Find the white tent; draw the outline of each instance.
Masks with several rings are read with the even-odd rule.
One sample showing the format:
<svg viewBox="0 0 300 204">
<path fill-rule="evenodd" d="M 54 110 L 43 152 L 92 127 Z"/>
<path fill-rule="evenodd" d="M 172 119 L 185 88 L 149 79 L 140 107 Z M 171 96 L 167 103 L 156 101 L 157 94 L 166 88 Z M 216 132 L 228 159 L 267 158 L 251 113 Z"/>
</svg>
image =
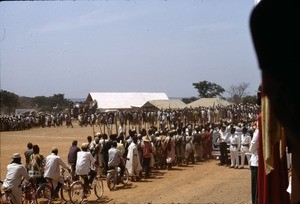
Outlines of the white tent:
<svg viewBox="0 0 300 204">
<path fill-rule="evenodd" d="M 150 100 L 169 100 L 168 96 L 164 93 L 151 93 L 129 92 L 92 92 L 88 94 L 86 101 L 93 102 L 93 101 L 97 101 L 98 107 L 98 109 L 105 110 L 130 109 L 134 107 L 140 107 Z"/>
<path fill-rule="evenodd" d="M 186 105 L 187 108 L 205 107 L 210 107 L 223 106 L 227 106 L 235 104 L 226 100 L 218 98 L 202 98 L 200 99 L 199 99 Z"/>
</svg>

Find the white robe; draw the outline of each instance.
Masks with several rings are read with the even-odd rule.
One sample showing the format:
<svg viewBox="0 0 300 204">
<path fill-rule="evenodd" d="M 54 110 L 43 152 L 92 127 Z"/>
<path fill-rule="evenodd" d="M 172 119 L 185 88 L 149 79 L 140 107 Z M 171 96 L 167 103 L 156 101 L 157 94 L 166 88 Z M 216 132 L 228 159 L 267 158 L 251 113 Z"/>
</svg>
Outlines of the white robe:
<svg viewBox="0 0 300 204">
<path fill-rule="evenodd" d="M 139 176 L 140 172 L 142 169 L 142 168 L 139 157 L 138 149 L 137 145 L 133 142 L 132 141 L 128 148 L 127 159 L 130 159 L 126 161 L 126 167 L 128 171 L 130 176 Z"/>
</svg>

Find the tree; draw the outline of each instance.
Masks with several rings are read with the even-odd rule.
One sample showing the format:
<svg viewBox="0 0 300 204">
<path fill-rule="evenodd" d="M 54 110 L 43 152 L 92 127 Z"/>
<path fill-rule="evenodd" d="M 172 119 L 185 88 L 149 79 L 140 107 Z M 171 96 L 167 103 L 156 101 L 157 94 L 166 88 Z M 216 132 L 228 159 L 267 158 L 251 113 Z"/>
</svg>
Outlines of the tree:
<svg viewBox="0 0 300 204">
<path fill-rule="evenodd" d="M 55 94 L 52 96 L 48 97 L 42 96 L 38 96 L 33 99 L 33 104 L 37 105 L 41 110 L 46 111 L 54 111 L 54 109 L 53 109 L 55 106 L 55 111 L 61 111 L 66 108 L 68 108 L 70 100 L 64 98 L 64 94 Z"/>
<path fill-rule="evenodd" d="M 19 96 L 15 94 L 1 89 L 0 96 L 1 113 L 4 112 L 10 114 L 18 107 L 19 103 L 18 99 L 19 97 Z"/>
<path fill-rule="evenodd" d="M 196 97 L 191 97 L 189 98 L 182 98 L 182 101 L 187 104 L 191 103 L 192 102 L 198 100 L 198 98 Z"/>
<path fill-rule="evenodd" d="M 33 105 L 32 98 L 23 96 L 20 96 L 18 100 L 19 102 L 18 108 L 22 109 L 33 108 L 37 108 Z"/>
<path fill-rule="evenodd" d="M 248 83 L 243 82 L 238 85 L 233 85 L 227 90 L 227 94 L 228 92 L 230 96 L 229 95 L 229 100 L 234 103 L 238 104 L 243 102 L 243 98 L 249 94 L 246 91 L 246 90 L 249 86 L 249 83 Z"/>
<path fill-rule="evenodd" d="M 222 95 L 221 94 L 225 92 L 225 89 L 219 85 L 214 83 L 209 82 L 205 80 L 198 83 L 193 83 L 194 88 L 197 89 L 200 98 L 210 98 L 221 97 L 222 99 Z"/>
<path fill-rule="evenodd" d="M 244 97 L 242 101 L 243 104 L 255 104 L 253 105 L 257 104 L 257 96 L 255 95 L 252 96 L 248 95 Z"/>
<path fill-rule="evenodd" d="M 70 100 L 64 98 L 64 94 L 53 94 L 55 95 L 49 97 L 41 96 L 37 96 L 33 98 L 27 97 L 20 97 L 17 95 L 13 93 L 3 90 L 1 90 L 0 97 L 1 101 L 0 106 L 1 104 L 1 113 L 10 114 L 12 114 L 16 108 L 34 108 L 40 111 L 52 112 L 53 111 L 58 112 L 63 110 L 69 107 Z"/>
<path fill-rule="evenodd" d="M 44 96 L 37 96 L 35 97 L 34 97 L 32 101 L 33 101 L 33 104 L 35 104 L 39 107 L 47 106 L 48 104 L 48 98 Z"/>
<path fill-rule="evenodd" d="M 64 98 L 64 94 L 54 94 L 53 96 L 49 97 L 49 106 L 54 108 L 55 107 L 57 111 L 60 111 L 67 107 L 68 107 L 70 101 Z"/>
</svg>

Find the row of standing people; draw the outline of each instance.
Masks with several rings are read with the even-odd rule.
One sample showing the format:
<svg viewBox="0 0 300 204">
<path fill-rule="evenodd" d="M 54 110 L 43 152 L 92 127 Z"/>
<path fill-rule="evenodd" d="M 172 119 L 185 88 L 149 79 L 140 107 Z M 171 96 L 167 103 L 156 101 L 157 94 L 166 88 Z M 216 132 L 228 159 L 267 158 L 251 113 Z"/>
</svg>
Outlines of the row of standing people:
<svg viewBox="0 0 300 204">
<path fill-rule="evenodd" d="M 239 168 L 243 169 L 245 164 L 245 160 L 246 158 L 249 165 L 251 155 L 250 148 L 252 138 L 255 131 L 257 129 L 255 123 L 254 123 L 249 126 L 245 126 L 241 127 L 232 125 L 228 126 L 223 125 L 217 134 L 217 142 L 219 146 L 220 152 L 220 161 L 219 165 L 226 165 L 230 167 L 230 168 L 234 168 L 238 169 Z"/>
<path fill-rule="evenodd" d="M 112 135 L 108 138 L 106 134 L 97 133 L 93 141 L 91 136 L 88 137 L 90 149 L 95 157 L 99 166 L 103 167 L 104 173 L 108 170 L 109 166 L 108 164 L 109 160 L 109 150 L 113 141 L 117 141 L 117 147 L 121 153 L 123 158 L 127 158 L 126 162 L 126 166 L 129 172 L 132 177 L 141 178 L 143 171 L 145 179 L 150 176 L 150 169 L 154 167 L 159 168 L 166 168 L 170 170 L 174 164 L 181 165 L 187 165 L 191 162 L 194 163 L 197 161 L 204 161 L 204 159 L 209 159 L 212 151 L 212 137 L 208 128 L 202 132 L 191 129 L 181 130 L 183 129 L 175 129 L 160 131 L 153 129 L 149 129 L 148 132 L 144 129 L 138 134 L 136 130 L 131 129 L 128 136 L 124 136 L 124 132 L 121 131 L 120 135 Z"/>
</svg>

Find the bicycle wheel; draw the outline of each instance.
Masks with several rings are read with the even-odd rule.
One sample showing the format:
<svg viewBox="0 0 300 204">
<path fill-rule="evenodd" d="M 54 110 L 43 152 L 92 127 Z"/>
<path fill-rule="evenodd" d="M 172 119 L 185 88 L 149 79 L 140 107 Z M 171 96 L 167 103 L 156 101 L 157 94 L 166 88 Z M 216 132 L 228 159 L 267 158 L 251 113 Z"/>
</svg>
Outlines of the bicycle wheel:
<svg viewBox="0 0 300 204">
<path fill-rule="evenodd" d="M 103 195 L 104 191 L 103 185 L 103 182 L 100 175 L 97 175 L 94 180 L 94 190 L 95 194 L 99 200 Z"/>
<path fill-rule="evenodd" d="M 70 188 L 66 189 L 62 188 L 61 187 L 60 192 L 61 199 L 67 202 L 70 201 L 70 192 L 69 194 Z"/>
<path fill-rule="evenodd" d="M 112 173 L 107 173 L 107 180 L 106 178 L 108 188 L 110 189 L 108 190 L 113 190 L 115 187 L 115 181 L 114 174 Z"/>
<path fill-rule="evenodd" d="M 76 181 L 72 183 L 70 187 L 69 193 L 70 201 L 73 203 L 81 203 L 85 197 L 84 190 L 84 186 L 82 182 L 80 181 Z"/>
<path fill-rule="evenodd" d="M 62 199 L 63 200 L 67 202 L 70 201 L 70 192 L 69 194 L 70 190 L 71 182 L 71 178 L 69 175 L 66 179 L 65 177 L 64 184 L 67 188 L 68 189 L 64 189 L 64 188 L 63 186 L 60 190 L 60 195 Z"/>
<path fill-rule="evenodd" d="M 29 183 L 30 184 L 22 184 L 22 203 L 31 204 L 38 204 L 37 198 L 36 195 L 36 189 L 33 185 Z"/>
<path fill-rule="evenodd" d="M 0 192 L 0 202 L 1 204 L 6 202 L 5 192 L 4 194 L 4 192 Z"/>
<path fill-rule="evenodd" d="M 4 204 L 13 204 L 11 196 L 11 192 L 6 192 L 8 193 L 1 192 L 1 204 L 3 203 Z"/>
<path fill-rule="evenodd" d="M 124 184 L 128 184 L 130 178 L 129 173 L 127 168 L 125 168 L 123 179 Z"/>
<path fill-rule="evenodd" d="M 37 190 L 36 195 L 37 195 L 36 197 L 37 203 L 45 203 L 50 204 L 52 201 L 52 190 L 51 186 L 47 183 L 44 183 L 40 185 Z"/>
</svg>

